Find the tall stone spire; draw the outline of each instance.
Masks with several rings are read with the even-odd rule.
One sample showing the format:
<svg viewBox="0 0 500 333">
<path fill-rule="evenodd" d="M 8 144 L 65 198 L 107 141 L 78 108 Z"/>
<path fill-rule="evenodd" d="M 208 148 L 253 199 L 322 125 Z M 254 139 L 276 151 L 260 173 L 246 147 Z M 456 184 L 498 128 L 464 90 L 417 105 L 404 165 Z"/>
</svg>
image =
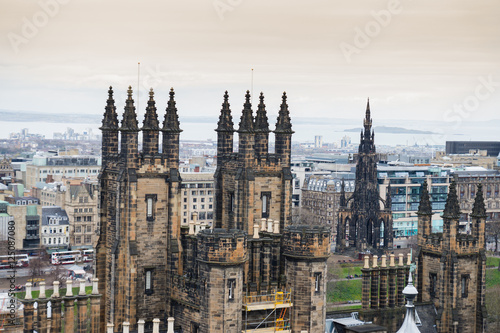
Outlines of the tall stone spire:
<svg viewBox="0 0 500 333">
<path fill-rule="evenodd" d="M 252 106 L 250 100 L 250 94 L 248 89 L 245 96 L 245 101 L 244 106 L 240 120 L 238 132 L 239 134 L 239 154 L 241 159 L 245 165 L 250 165 L 254 163 L 255 153 L 255 140 L 254 121 L 252 111 Z"/>
<path fill-rule="evenodd" d="M 449 190 L 447 199 L 443 213 L 443 217 L 445 218 L 454 219 L 458 219 L 460 216 L 460 209 L 457 196 L 456 189 L 456 184 L 454 180 L 453 180 L 449 187 Z"/>
<path fill-rule="evenodd" d="M 119 125 L 118 116 L 116 112 L 115 102 L 113 98 L 113 91 L 111 85 L 108 91 L 108 96 L 101 128 L 102 132 L 102 165 L 105 166 L 107 162 L 111 160 L 118 155 L 118 133 Z"/>
<path fill-rule="evenodd" d="M 286 133 L 293 134 L 291 121 L 288 108 L 286 91 L 284 92 L 282 96 L 282 102 L 278 116 L 276 126 L 275 133 Z"/>
<path fill-rule="evenodd" d="M 259 156 L 263 156 L 268 153 L 269 131 L 270 133 L 267 113 L 265 107 L 263 94 L 261 91 L 260 96 L 260 100 L 256 114 L 255 122 L 254 127 L 256 133 L 255 140 L 255 144 L 256 154 Z"/>
<path fill-rule="evenodd" d="M 256 114 L 255 121 L 255 131 L 260 132 L 264 132 L 268 133 L 270 132 L 269 127 L 267 112 L 265 108 L 264 99 L 263 93 L 261 91 L 259 99 L 261 99 L 260 100 Z"/>
<path fill-rule="evenodd" d="M 146 156 L 153 156 L 158 153 L 159 129 L 159 123 L 157 114 L 157 110 L 155 105 L 153 89 L 151 87 L 149 94 L 149 99 L 147 104 L 145 117 L 143 121 L 143 125 L 142 129 L 143 133 L 143 154 Z"/>
<path fill-rule="evenodd" d="M 370 153 L 375 152 L 374 137 L 374 133 L 372 129 L 372 121 L 370 108 L 369 99 L 368 99 L 366 108 L 365 117 L 363 121 L 364 130 L 361 131 L 361 136 L 359 148 L 359 152 Z"/>
<path fill-rule="evenodd" d="M 175 93 L 173 88 L 171 88 L 169 95 L 170 96 L 166 110 L 166 113 L 164 118 L 163 127 L 161 130 L 163 134 L 162 147 L 162 154 L 165 159 L 166 165 L 168 168 L 178 170 L 179 160 L 179 138 L 182 131 L 180 128 L 176 105 L 174 98 Z"/>
<path fill-rule="evenodd" d="M 421 188 L 421 193 L 420 202 L 417 214 L 422 215 L 432 215 L 432 206 L 430 200 L 430 196 L 429 196 L 427 180 L 425 180 Z"/>
<path fill-rule="evenodd" d="M 341 184 L 341 189 L 339 201 L 339 206 L 342 207 L 346 207 L 347 203 L 346 201 L 345 190 L 345 183 L 344 179 L 342 179 Z"/>
<path fill-rule="evenodd" d="M 224 157 L 224 155 L 231 154 L 233 151 L 233 136 L 235 131 L 232 117 L 230 108 L 230 104 L 228 100 L 228 93 L 226 89 L 224 96 L 224 99 L 220 113 L 218 124 L 217 128 L 215 130 L 217 133 L 217 158 L 220 162 Z"/>
<path fill-rule="evenodd" d="M 253 121 L 254 122 L 252 111 L 252 106 L 250 100 L 250 92 L 247 90 L 245 97 L 245 101 L 244 106 L 240 120 L 238 132 L 241 133 L 245 132 L 249 133 L 254 131 Z"/>
<path fill-rule="evenodd" d="M 230 104 L 228 101 L 228 93 L 226 89 L 224 96 L 224 100 L 220 114 L 217 129 L 214 131 L 221 132 L 229 132 L 233 133 L 235 131 L 233 126 L 234 126 L 230 108 Z"/>
<path fill-rule="evenodd" d="M 164 119 L 162 131 L 164 132 L 179 133 L 183 131 L 180 128 L 180 123 L 178 117 L 175 99 L 174 100 L 175 93 L 173 88 L 171 88 L 169 95 L 170 96 L 166 110 L 165 118 Z"/>
<path fill-rule="evenodd" d="M 128 98 L 127 96 L 127 98 L 121 126 L 120 130 L 125 131 L 123 130 L 137 131 L 139 130 L 138 125 L 137 116 L 135 110 L 134 101 L 132 97 L 132 89 L 130 85 L 127 91 Z"/>
<path fill-rule="evenodd" d="M 291 137 L 293 133 L 291 121 L 288 108 L 286 91 L 282 96 L 282 101 L 278 115 L 275 131 L 275 152 L 277 157 L 280 158 L 285 167 L 289 167 L 290 163 L 291 155 Z"/>
<path fill-rule="evenodd" d="M 390 182 L 387 187 L 386 197 L 385 202 L 385 209 L 387 209 L 391 210 L 392 205 L 391 188 Z"/>
<path fill-rule="evenodd" d="M 122 162 L 130 169 L 136 168 L 138 165 L 138 133 L 139 129 L 138 125 L 137 116 L 135 110 L 134 101 L 132 98 L 132 88 L 129 86 L 127 98 L 121 126 L 120 128 L 121 136 L 121 147 L 120 154 Z"/>
<path fill-rule="evenodd" d="M 151 87 L 149 94 L 149 99 L 147 103 L 146 112 L 145 117 L 143 121 L 143 125 L 142 130 L 159 130 L 159 124 L 156 105 L 155 107 L 154 92 L 152 88 Z"/>
<path fill-rule="evenodd" d="M 118 129 L 119 125 L 118 124 L 118 117 L 116 111 L 115 102 L 113 98 L 113 91 L 111 86 L 110 86 L 108 91 L 108 95 L 107 104 L 105 108 L 105 112 L 103 117 L 101 130 L 109 130 Z"/>
<path fill-rule="evenodd" d="M 482 188 L 482 184 L 478 184 L 477 186 L 477 190 L 471 214 L 471 216 L 478 217 L 486 217 L 486 210 L 485 206 L 483 193 Z"/>
</svg>

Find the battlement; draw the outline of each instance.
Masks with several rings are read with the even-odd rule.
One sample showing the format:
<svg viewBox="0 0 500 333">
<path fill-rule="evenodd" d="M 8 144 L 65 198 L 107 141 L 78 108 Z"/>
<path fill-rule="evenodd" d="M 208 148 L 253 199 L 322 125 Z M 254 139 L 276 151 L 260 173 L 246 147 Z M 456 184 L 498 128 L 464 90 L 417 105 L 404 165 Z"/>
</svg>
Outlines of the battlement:
<svg viewBox="0 0 500 333">
<path fill-rule="evenodd" d="M 313 226 L 295 225 L 293 226 L 289 226 L 285 228 L 282 239 L 282 246 L 284 255 L 288 257 L 305 258 L 325 258 L 329 256 L 330 250 L 330 229 L 324 226 Z"/>
<path fill-rule="evenodd" d="M 239 264 L 245 262 L 247 259 L 247 235 L 244 231 L 238 230 L 229 230 L 217 228 L 201 230 L 198 234 L 197 237 L 198 240 L 197 245 L 198 252 L 197 259 L 203 262 L 225 264 Z"/>
</svg>

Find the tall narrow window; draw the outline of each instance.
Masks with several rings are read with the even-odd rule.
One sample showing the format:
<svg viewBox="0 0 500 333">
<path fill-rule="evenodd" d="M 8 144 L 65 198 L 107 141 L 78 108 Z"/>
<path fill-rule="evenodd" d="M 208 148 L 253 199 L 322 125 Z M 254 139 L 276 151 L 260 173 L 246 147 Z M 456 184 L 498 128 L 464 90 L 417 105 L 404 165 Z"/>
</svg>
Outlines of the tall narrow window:
<svg viewBox="0 0 500 333">
<path fill-rule="evenodd" d="M 229 279 L 228 282 L 228 299 L 230 300 L 234 299 L 235 285 L 235 279 Z"/>
<path fill-rule="evenodd" d="M 430 295 L 432 298 L 436 297 L 437 285 L 437 274 L 435 273 L 431 273 L 429 274 L 430 284 Z"/>
<path fill-rule="evenodd" d="M 147 221 L 153 221 L 155 218 L 155 205 L 157 198 L 156 194 L 147 194 L 146 197 L 146 213 Z"/>
<path fill-rule="evenodd" d="M 322 275 L 319 271 L 318 273 L 314 273 L 315 283 L 315 292 L 320 292 L 321 290 L 321 281 Z"/>
<path fill-rule="evenodd" d="M 152 269 L 146 269 L 145 272 L 145 292 L 148 296 L 149 295 L 153 293 Z"/>
<path fill-rule="evenodd" d="M 467 275 L 462 275 L 461 280 L 461 294 L 462 298 L 464 298 L 468 297 L 468 280 L 469 276 Z"/>
<path fill-rule="evenodd" d="M 269 192 L 263 192 L 261 193 L 262 209 L 262 218 L 267 218 L 269 217 L 270 201 L 271 197 L 271 193 Z"/>
<path fill-rule="evenodd" d="M 230 192 L 230 204 L 229 209 L 230 207 L 230 212 L 234 212 L 235 201 L 234 192 Z"/>
</svg>

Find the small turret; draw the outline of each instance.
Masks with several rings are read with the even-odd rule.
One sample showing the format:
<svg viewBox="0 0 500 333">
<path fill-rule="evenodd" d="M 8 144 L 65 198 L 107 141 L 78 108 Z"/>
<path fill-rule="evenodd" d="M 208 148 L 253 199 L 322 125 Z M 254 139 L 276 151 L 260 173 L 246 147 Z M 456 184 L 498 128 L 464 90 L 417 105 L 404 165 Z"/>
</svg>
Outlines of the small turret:
<svg viewBox="0 0 500 333">
<path fill-rule="evenodd" d="M 139 132 L 137 117 L 135 110 L 134 101 L 132 97 L 132 89 L 130 85 L 127 92 L 128 96 L 127 98 L 120 130 L 121 134 L 121 149 L 120 153 L 122 162 L 129 168 L 135 168 L 138 164 L 138 130 Z"/>
<path fill-rule="evenodd" d="M 249 164 L 253 161 L 255 154 L 254 148 L 255 144 L 255 140 L 254 121 L 252 113 L 252 106 L 250 100 L 250 92 L 247 90 L 245 97 L 245 101 L 244 106 L 240 120 L 238 132 L 239 134 L 239 154 L 243 159 L 245 164 Z"/>
<path fill-rule="evenodd" d="M 429 195 L 427 181 L 425 180 L 421 188 L 421 195 L 420 202 L 417 214 L 422 215 L 432 215 L 432 208 Z"/>
<path fill-rule="evenodd" d="M 118 154 L 118 132 L 119 128 L 118 117 L 116 111 L 115 102 L 113 98 L 113 91 L 110 85 L 108 92 L 108 97 L 104 115 L 101 128 L 102 132 L 102 152 L 103 166 L 110 160 L 112 155 Z"/>
<path fill-rule="evenodd" d="M 255 140 L 255 144 L 256 152 L 257 156 L 261 156 L 268 153 L 269 131 L 270 133 L 267 112 L 265 108 L 264 99 L 262 91 L 259 98 L 260 100 L 256 114 L 255 122 L 254 127 L 256 133 Z"/>
<path fill-rule="evenodd" d="M 151 87 L 149 94 L 149 99 L 144 120 L 142 129 L 143 133 L 143 152 L 144 156 L 154 157 L 158 153 L 159 127 L 159 123 L 157 114 L 157 110 L 155 105 L 153 89 Z"/>
<path fill-rule="evenodd" d="M 482 184 L 477 184 L 477 191 L 471 214 L 471 233 L 476 239 L 478 243 L 478 248 L 484 249 L 485 243 L 485 227 L 486 215 L 487 217 L 482 188 Z"/>
<path fill-rule="evenodd" d="M 456 184 L 453 180 L 449 187 L 449 190 L 447 199 L 443 213 L 443 218 L 454 219 L 459 219 L 460 217 L 460 209 L 457 196 L 456 189 Z"/>
<path fill-rule="evenodd" d="M 220 114 L 218 124 L 218 126 L 216 130 L 218 139 L 217 148 L 217 156 L 218 160 L 222 159 L 224 155 L 229 154 L 233 152 L 233 137 L 235 131 L 230 108 L 230 104 L 228 101 L 228 93 L 229 92 L 225 91 L 224 100 Z"/>
<path fill-rule="evenodd" d="M 178 169 L 179 159 L 179 137 L 181 132 L 180 125 L 177 112 L 176 103 L 174 99 L 175 94 L 172 87 L 169 94 L 170 96 L 163 124 L 162 133 L 163 131 L 162 153 L 165 159 L 167 167 L 175 169 Z"/>
<path fill-rule="evenodd" d="M 276 154 L 281 160 L 284 165 L 289 165 L 290 161 L 291 149 L 291 137 L 293 133 L 287 102 L 287 96 L 285 91 L 282 97 L 282 102 L 278 116 L 276 125 L 275 134 L 275 144 Z"/>
</svg>

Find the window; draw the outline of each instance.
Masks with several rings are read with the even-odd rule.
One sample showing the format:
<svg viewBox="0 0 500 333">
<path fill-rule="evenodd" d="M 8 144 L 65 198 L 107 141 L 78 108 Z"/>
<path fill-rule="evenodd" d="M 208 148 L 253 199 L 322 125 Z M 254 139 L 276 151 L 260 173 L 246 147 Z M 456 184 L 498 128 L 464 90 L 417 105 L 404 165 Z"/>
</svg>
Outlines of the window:
<svg viewBox="0 0 500 333">
<path fill-rule="evenodd" d="M 145 292 L 147 295 L 151 295 L 153 292 L 153 276 L 152 278 L 153 269 L 150 268 L 145 270 Z"/>
<path fill-rule="evenodd" d="M 75 231 L 76 233 L 80 233 L 81 231 L 81 226 L 77 226 L 76 228 L 75 226 Z"/>
<path fill-rule="evenodd" d="M 205 202 L 205 198 L 201 198 L 201 202 Z"/>
<path fill-rule="evenodd" d="M 187 198 L 184 198 L 183 201 L 186 202 L 187 202 Z"/>
<path fill-rule="evenodd" d="M 235 279 L 228 279 L 228 298 L 229 300 L 233 300 L 234 298 L 235 287 L 236 287 Z"/>
<path fill-rule="evenodd" d="M 430 284 L 430 295 L 433 299 L 434 298 L 436 297 L 437 287 L 437 274 L 435 273 L 431 273 L 429 274 Z"/>
<path fill-rule="evenodd" d="M 262 218 L 267 218 L 269 217 L 269 213 L 270 203 L 271 193 L 269 192 L 263 192 L 261 193 L 262 209 Z"/>
<path fill-rule="evenodd" d="M 230 198 L 230 207 L 229 205 L 230 212 L 234 212 L 235 201 L 234 192 L 230 192 L 229 194 Z"/>
<path fill-rule="evenodd" d="M 75 236 L 75 242 L 76 244 L 80 244 L 81 242 L 81 236 L 77 236 L 76 238 Z"/>
<path fill-rule="evenodd" d="M 85 238 L 85 243 L 91 243 L 91 236 L 90 235 L 86 235 Z"/>
<path fill-rule="evenodd" d="M 155 204 L 157 200 L 157 195 L 155 194 L 147 194 L 146 197 L 146 207 L 147 217 L 147 221 L 153 221 L 155 217 Z"/>
<path fill-rule="evenodd" d="M 77 216 L 75 220 L 77 221 L 75 222 L 81 222 L 81 217 L 79 216 Z"/>
<path fill-rule="evenodd" d="M 468 297 L 468 285 L 469 275 L 462 275 L 461 280 L 461 294 L 462 298 L 464 298 Z"/>
<path fill-rule="evenodd" d="M 193 198 L 193 202 L 197 202 L 197 199 L 195 198 Z"/>
<path fill-rule="evenodd" d="M 321 291 L 321 287 L 322 273 L 318 272 L 316 272 L 315 274 L 314 272 L 315 284 L 315 292 L 319 292 Z"/>
<path fill-rule="evenodd" d="M 93 232 L 92 231 L 92 226 L 87 226 L 86 228 L 86 232 L 89 233 Z"/>
<path fill-rule="evenodd" d="M 195 205 L 193 205 L 193 209 L 197 209 L 197 206 Z"/>
</svg>

